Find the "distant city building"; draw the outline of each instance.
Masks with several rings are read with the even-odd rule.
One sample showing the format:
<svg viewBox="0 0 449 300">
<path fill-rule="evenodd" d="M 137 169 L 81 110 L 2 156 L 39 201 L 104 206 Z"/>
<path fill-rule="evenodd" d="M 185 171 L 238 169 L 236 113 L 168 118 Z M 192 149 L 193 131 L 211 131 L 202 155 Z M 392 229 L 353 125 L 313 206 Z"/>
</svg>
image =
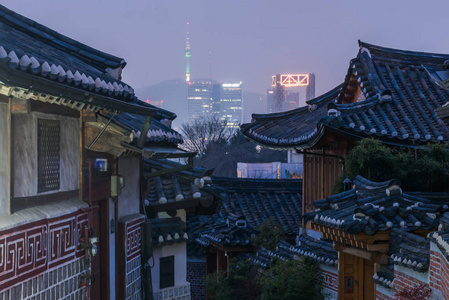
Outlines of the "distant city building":
<svg viewBox="0 0 449 300">
<path fill-rule="evenodd" d="M 291 110 L 296 108 L 299 107 L 299 92 L 290 91 L 286 90 L 288 91 L 285 91 L 285 101 L 283 106 L 283 110 Z"/>
<path fill-rule="evenodd" d="M 188 83 L 188 94 L 187 98 L 188 102 L 188 118 L 190 123 L 197 118 L 215 116 L 224 121 L 225 119 L 227 122 L 227 126 L 237 128 L 242 122 L 242 83 L 223 83 L 215 84 L 209 81 L 196 81 Z"/>
<path fill-rule="evenodd" d="M 193 121 L 197 118 L 207 117 L 211 116 L 212 110 L 213 88 L 214 85 L 209 81 L 195 81 L 193 82 L 188 82 L 188 91 L 187 95 L 188 107 L 188 119 L 189 123 Z"/>
<path fill-rule="evenodd" d="M 309 83 L 306 88 L 306 101 L 310 100 L 314 98 L 315 98 L 315 77 L 314 73 L 310 73 L 309 76 Z"/>
<path fill-rule="evenodd" d="M 271 89 L 267 89 L 267 113 L 272 113 L 273 111 L 273 90 Z"/>
<path fill-rule="evenodd" d="M 226 120 L 228 127 L 238 128 L 242 121 L 242 81 L 237 83 L 222 83 L 214 85 L 213 90 L 213 114 L 219 117 L 220 120 Z"/>
<path fill-rule="evenodd" d="M 311 73 L 309 74 L 279 74 L 272 76 L 272 90 L 267 90 L 267 112 L 272 113 L 290 110 L 300 106 L 299 92 L 289 91 L 288 88 L 295 87 L 306 87 L 306 101 L 315 98 L 315 75 Z"/>
</svg>

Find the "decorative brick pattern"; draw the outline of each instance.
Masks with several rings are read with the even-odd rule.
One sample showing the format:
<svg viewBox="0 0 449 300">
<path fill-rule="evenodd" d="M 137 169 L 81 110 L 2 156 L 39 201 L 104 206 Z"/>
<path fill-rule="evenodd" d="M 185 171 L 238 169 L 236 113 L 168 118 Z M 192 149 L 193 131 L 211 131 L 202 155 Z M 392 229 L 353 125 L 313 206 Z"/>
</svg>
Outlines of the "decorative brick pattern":
<svg viewBox="0 0 449 300">
<path fill-rule="evenodd" d="M 326 299 L 337 299 L 338 297 L 338 274 L 334 273 L 324 270 L 321 269 L 319 275 L 321 278 L 322 285 L 323 289 L 323 295 L 324 293 Z"/>
<path fill-rule="evenodd" d="M 379 291 L 376 291 L 376 300 L 392 300 L 395 299 L 391 297 L 386 295 Z"/>
<path fill-rule="evenodd" d="M 82 228 L 88 225 L 88 218 L 87 213 L 77 212 L 55 218 L 41 220 L 0 232 L 0 291 L 8 289 L 12 286 L 48 272 L 53 269 L 83 256 L 84 252 L 78 242 L 81 235 Z"/>
<path fill-rule="evenodd" d="M 4 290 L 0 294 L 0 299 L 11 300 L 24 299 L 22 300 L 35 299 L 53 299 L 82 300 L 86 299 L 85 291 L 85 287 L 80 287 L 81 276 L 85 271 L 84 258 L 79 258 L 47 271 L 42 274 L 26 280 L 14 286 Z"/>
<path fill-rule="evenodd" d="M 126 299 L 136 300 L 142 298 L 141 293 L 142 293 L 141 288 L 141 257 L 139 254 L 137 257 L 127 262 L 126 269 Z"/>
<path fill-rule="evenodd" d="M 116 290 L 118 299 L 126 299 L 137 300 L 142 298 L 141 279 L 142 272 L 141 259 L 141 224 L 144 220 L 144 216 L 139 214 L 125 216 L 119 220 L 118 239 L 121 245 L 118 247 L 117 252 L 118 256 L 117 267 L 119 271 L 119 275 L 117 278 L 117 288 Z"/>
<path fill-rule="evenodd" d="M 164 289 L 154 294 L 153 299 L 156 300 L 191 300 L 190 285 L 185 285 L 181 286 L 176 286 Z M 192 299 L 196 300 L 198 299 L 194 298 Z"/>
<path fill-rule="evenodd" d="M 187 281 L 190 282 L 191 290 L 191 295 L 192 299 L 199 300 L 206 300 L 206 293 L 204 285 L 203 280 L 206 275 L 206 262 L 187 262 Z"/>
<path fill-rule="evenodd" d="M 428 284 L 412 276 L 406 274 L 395 269 L 394 274 L 394 294 L 396 295 L 403 291 L 404 290 L 408 290 L 420 285 L 424 284 Z"/>
<path fill-rule="evenodd" d="M 430 254 L 429 282 L 434 294 L 438 294 L 443 296 L 442 299 L 449 299 L 449 288 L 448 284 L 449 280 L 449 265 L 446 259 L 437 247 L 432 247 Z"/>
</svg>

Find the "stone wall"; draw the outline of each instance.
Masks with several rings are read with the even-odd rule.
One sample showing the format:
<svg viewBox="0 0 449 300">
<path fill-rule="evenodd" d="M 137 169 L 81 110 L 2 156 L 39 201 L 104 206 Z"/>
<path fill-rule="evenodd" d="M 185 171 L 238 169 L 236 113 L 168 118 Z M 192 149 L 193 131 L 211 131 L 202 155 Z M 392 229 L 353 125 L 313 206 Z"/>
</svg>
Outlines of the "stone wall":
<svg viewBox="0 0 449 300">
<path fill-rule="evenodd" d="M 192 299 L 199 300 L 206 300 L 206 293 L 203 281 L 206 274 L 206 262 L 187 262 L 187 281 L 190 282 L 191 290 L 191 295 Z"/>
<path fill-rule="evenodd" d="M 80 247 L 79 241 L 84 227 L 88 225 L 88 214 L 81 210 L 51 218 L 41 218 L 27 223 L 14 226 L 14 221 L 20 220 L 17 215 L 10 216 L 2 218 L 1 223 L 10 225 L 0 230 L 0 299 L 85 299 L 85 288 L 80 286 L 81 276 L 85 272 L 84 257 L 84 249 Z M 31 211 L 21 211 L 22 214 L 38 215 L 38 211 L 35 209 Z M 58 211 L 56 206 L 53 211 Z"/>
</svg>

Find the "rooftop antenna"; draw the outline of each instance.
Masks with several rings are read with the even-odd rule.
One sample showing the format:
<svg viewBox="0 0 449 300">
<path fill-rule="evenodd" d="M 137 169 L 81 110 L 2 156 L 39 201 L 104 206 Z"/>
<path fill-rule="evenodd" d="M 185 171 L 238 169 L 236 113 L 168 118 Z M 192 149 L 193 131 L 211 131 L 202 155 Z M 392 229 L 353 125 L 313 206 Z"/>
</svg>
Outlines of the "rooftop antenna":
<svg viewBox="0 0 449 300">
<path fill-rule="evenodd" d="M 185 51 L 186 65 L 186 82 L 190 82 L 190 58 L 192 55 L 190 47 L 190 40 L 189 25 L 189 21 L 187 21 L 187 26 L 186 45 Z"/>
</svg>

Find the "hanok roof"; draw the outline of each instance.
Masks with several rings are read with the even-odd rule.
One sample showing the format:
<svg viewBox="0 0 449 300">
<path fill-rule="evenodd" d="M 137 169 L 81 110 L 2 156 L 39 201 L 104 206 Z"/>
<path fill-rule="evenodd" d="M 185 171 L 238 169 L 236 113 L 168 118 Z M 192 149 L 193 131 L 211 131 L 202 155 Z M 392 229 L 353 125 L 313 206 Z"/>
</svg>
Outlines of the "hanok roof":
<svg viewBox="0 0 449 300">
<path fill-rule="evenodd" d="M 156 143 L 159 145 L 166 145 L 175 146 L 183 142 L 182 136 L 178 132 L 174 130 L 170 127 L 171 123 L 170 119 L 153 118 L 151 121 L 149 130 L 146 139 L 146 143 Z M 113 118 L 114 122 L 118 123 L 122 126 L 129 129 L 134 135 L 135 139 L 139 139 L 143 125 L 145 121 L 145 117 L 141 115 L 134 114 L 128 113 L 121 113 L 121 114 Z"/>
<path fill-rule="evenodd" d="M 328 265 L 334 267 L 338 266 L 338 252 L 333 247 L 331 241 L 320 239 L 316 239 L 305 234 L 301 234 L 298 238 L 297 245 L 293 245 L 284 240 L 280 241 L 277 245 L 275 250 L 272 251 L 262 248 L 257 251 L 255 256 L 250 256 L 250 259 L 263 267 L 267 267 L 270 261 L 275 258 L 283 260 L 291 259 L 296 256 L 300 257 L 303 256 L 307 256 L 319 263 Z"/>
<path fill-rule="evenodd" d="M 152 235 L 153 245 L 157 246 L 161 246 L 170 245 L 174 243 L 179 243 L 188 241 L 188 236 L 186 230 L 186 223 L 182 221 L 179 217 L 174 217 L 172 218 L 156 218 L 151 220 Z"/>
<path fill-rule="evenodd" d="M 268 147 L 279 148 L 310 148 L 317 142 L 327 128 L 339 131 L 356 138 L 361 138 L 371 136 L 380 138 L 387 142 L 404 144 L 449 141 L 449 121 L 438 119 L 435 110 L 448 102 L 449 92 L 439 87 L 423 66 L 435 72 L 443 71 L 443 62 L 449 59 L 449 55 L 426 53 L 391 49 L 359 42 L 360 50 L 356 58 L 352 60 L 344 82 L 337 96 L 335 89 L 324 95 L 308 102 L 310 110 L 317 110 L 315 118 L 306 119 L 310 114 L 305 107 L 288 112 L 269 115 L 253 115 L 255 122 L 242 125 L 242 132 L 248 137 L 256 142 Z"/>
<path fill-rule="evenodd" d="M 431 241 L 435 243 L 438 247 L 447 260 L 449 260 L 449 213 L 445 213 L 443 217 L 440 220 L 440 224 L 441 224 L 438 229 L 438 231 L 431 233 L 430 236 Z"/>
<path fill-rule="evenodd" d="M 318 210 L 304 215 L 306 222 L 310 220 L 314 223 L 341 229 L 348 233 L 354 234 L 363 233 L 368 235 L 372 235 L 379 231 L 386 231 L 396 227 L 406 231 L 414 231 L 418 229 L 430 230 L 438 227 L 438 220 L 444 211 L 448 211 L 448 206 L 445 202 L 448 196 L 437 197 L 431 200 L 427 199 L 425 194 L 421 195 L 402 193 L 397 181 L 393 180 L 380 183 L 372 182 L 358 175 L 354 181 L 355 185 L 354 189 L 336 195 L 330 196 L 325 199 L 314 201 L 314 205 Z"/>
<path fill-rule="evenodd" d="M 304 233 L 301 233 L 298 238 L 297 245 L 289 248 L 290 252 L 300 256 L 309 256 L 314 260 L 320 263 L 332 266 L 338 266 L 338 253 L 333 247 L 332 241 L 321 239 L 316 239 Z"/>
<path fill-rule="evenodd" d="M 121 71 L 126 64 L 124 59 L 99 51 L 56 32 L 36 22 L 18 14 L 0 5 L 0 81 L 3 85 L 2 90 L 6 89 L 5 93 L 11 91 L 13 96 L 36 99 L 80 109 L 84 107 L 90 108 L 96 111 L 103 108 L 140 114 L 154 115 L 159 109 L 155 107 L 136 105 L 137 99 L 132 88 L 121 80 Z"/>
<path fill-rule="evenodd" d="M 226 220 L 230 213 L 238 216 L 242 216 L 248 225 L 254 228 L 259 228 L 263 221 L 272 219 L 282 226 L 287 235 L 297 235 L 301 226 L 302 206 L 302 179 L 263 179 L 241 178 L 212 177 L 212 181 L 215 187 L 220 188 L 221 208 L 217 215 L 221 219 Z"/>
<path fill-rule="evenodd" d="M 430 259 L 430 240 L 405 231 L 397 228 L 393 228 L 390 234 L 390 249 L 389 247 L 390 260 L 393 264 L 402 266 L 420 272 L 428 271 Z"/>
<path fill-rule="evenodd" d="M 189 168 L 187 170 L 165 174 L 158 176 L 148 178 L 150 189 L 146 197 L 145 203 L 148 212 L 158 212 L 172 210 L 193 208 L 198 212 L 201 209 L 207 210 L 209 214 L 214 213 L 218 202 L 215 197 L 210 188 L 210 176 L 213 170 L 201 168 Z M 180 167 L 180 164 L 166 160 L 144 160 L 144 176 L 160 170 L 169 170 L 172 168 Z"/>
<path fill-rule="evenodd" d="M 270 114 L 253 114 L 251 123 L 241 125 L 241 128 L 243 134 L 257 143 L 271 148 L 284 149 L 291 149 L 298 145 L 307 148 L 315 144 L 323 134 L 323 128 L 318 124 L 321 119 L 327 117 L 327 107 L 329 103 L 335 102 L 340 92 L 341 86 L 337 86 L 336 88 L 321 96 L 306 102 L 309 105 L 289 111 Z"/>
<path fill-rule="evenodd" d="M 199 237 L 195 241 L 203 246 L 208 246 L 210 242 L 218 245 L 225 246 L 249 246 L 251 243 L 251 239 L 255 237 L 259 232 L 255 229 L 247 224 L 243 217 L 230 214 L 225 222 L 218 222 L 214 224 L 210 224 L 206 229 L 200 232 Z"/>
<path fill-rule="evenodd" d="M 202 238 L 196 241 L 206 247 L 210 242 L 222 245 L 224 244 L 234 246 L 244 246 L 248 245 L 251 237 L 264 221 L 273 220 L 284 228 L 284 232 L 288 235 L 294 235 L 298 234 L 301 223 L 302 180 L 287 179 L 289 180 L 267 179 L 212 177 L 212 187 L 220 198 L 221 202 L 220 210 L 206 220 L 201 220 L 201 226 L 193 228 L 194 232 L 190 233 L 196 236 L 199 234 Z M 244 220 L 245 226 L 238 226 L 237 223 Z M 215 238 L 215 235 L 223 235 L 224 238 L 219 237 Z M 209 232 L 214 230 L 216 234 Z M 235 217 L 238 220 L 232 221 Z"/>
</svg>

